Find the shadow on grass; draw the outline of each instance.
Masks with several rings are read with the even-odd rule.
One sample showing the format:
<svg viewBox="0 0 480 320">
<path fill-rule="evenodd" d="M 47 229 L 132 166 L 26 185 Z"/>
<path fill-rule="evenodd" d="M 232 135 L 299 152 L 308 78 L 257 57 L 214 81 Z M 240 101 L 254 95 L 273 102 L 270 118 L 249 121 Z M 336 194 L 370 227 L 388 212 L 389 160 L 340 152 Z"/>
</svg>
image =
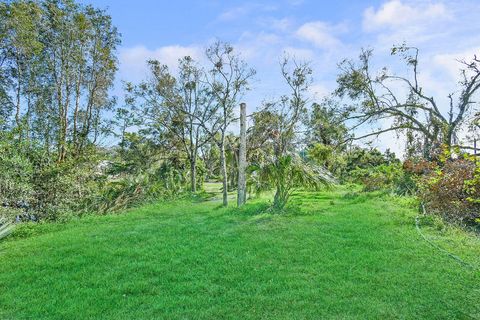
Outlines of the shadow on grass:
<svg viewBox="0 0 480 320">
<path fill-rule="evenodd" d="M 301 204 L 293 203 L 287 205 L 282 214 L 286 216 L 312 216 L 321 214 L 327 211 L 333 204 L 333 202 L 329 201 L 331 202 L 326 202 L 320 203 L 315 207 L 311 207 L 305 206 L 302 202 Z"/>
<path fill-rule="evenodd" d="M 227 211 L 228 214 L 232 214 L 248 216 L 253 216 L 262 214 L 267 213 L 269 212 L 270 204 L 266 202 L 259 202 L 257 203 L 248 203 L 243 206 L 239 208 L 238 207 L 234 208 L 229 208 Z"/>
<path fill-rule="evenodd" d="M 385 190 L 381 191 L 367 192 L 359 191 L 361 192 L 351 192 L 345 193 L 342 197 L 343 200 L 346 200 L 351 204 L 363 203 L 372 200 L 382 198 L 390 194 L 390 192 Z"/>
<path fill-rule="evenodd" d="M 189 194 L 188 197 L 190 199 L 194 202 L 196 203 L 208 201 L 218 195 L 217 193 L 203 190 L 194 194 Z"/>
<path fill-rule="evenodd" d="M 320 213 L 326 210 L 329 205 L 326 203 L 322 204 L 322 208 L 317 208 L 305 210 L 301 205 L 293 202 L 289 204 L 283 209 L 279 210 L 273 208 L 271 202 L 261 202 L 259 203 L 251 203 L 239 208 L 229 208 L 226 213 L 230 214 L 248 216 L 266 215 L 270 215 L 274 216 L 276 215 L 289 216 L 306 216 L 315 215 Z"/>
<path fill-rule="evenodd" d="M 336 196 L 331 194 L 320 193 L 316 192 L 296 192 L 292 194 L 292 200 L 330 200 L 336 198 Z"/>
<path fill-rule="evenodd" d="M 247 201 L 247 204 L 240 208 L 231 206 L 231 207 L 226 208 L 220 203 L 214 207 L 214 210 L 223 210 L 227 214 L 249 216 L 253 216 L 265 214 L 272 215 L 295 216 L 310 216 L 324 213 L 324 212 L 329 210 L 333 205 L 342 204 L 342 198 L 341 193 L 332 193 L 313 191 L 306 191 L 300 190 L 292 193 L 290 200 L 284 209 L 278 210 L 272 208 L 272 202 L 270 197 L 268 201 L 262 197 L 258 198 L 256 197 Z"/>
</svg>

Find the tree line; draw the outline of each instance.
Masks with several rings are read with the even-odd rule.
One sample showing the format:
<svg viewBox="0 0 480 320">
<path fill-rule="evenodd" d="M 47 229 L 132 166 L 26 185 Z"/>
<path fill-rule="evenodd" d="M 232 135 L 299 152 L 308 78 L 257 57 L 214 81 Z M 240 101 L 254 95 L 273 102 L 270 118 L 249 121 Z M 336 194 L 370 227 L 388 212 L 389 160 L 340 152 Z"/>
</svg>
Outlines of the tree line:
<svg viewBox="0 0 480 320">
<path fill-rule="evenodd" d="M 173 70 L 158 60 L 148 60 L 149 74 L 141 83 L 124 83 L 125 97 L 120 101 L 110 94 L 118 64 L 116 51 L 121 37 L 107 12 L 72 0 L 14 1 L 0 2 L 0 215 L 21 220 L 60 219 L 66 216 L 109 212 L 150 200 L 175 197 L 187 194 L 200 195 L 205 180 L 222 182 L 222 204 L 228 206 L 228 193 L 237 188 L 240 140 L 231 128 L 238 120 L 239 105 L 256 77 L 256 72 L 229 43 L 217 40 L 205 49 L 203 59 L 196 61 L 190 56 L 182 57 Z M 272 210 L 282 211 L 296 188 L 318 188 L 336 182 L 356 182 L 372 188 L 392 183 L 405 192 L 418 189 L 414 178 L 393 153 L 356 145 L 354 141 L 376 136 L 391 131 L 406 137 L 405 158 L 417 165 L 425 161 L 439 164 L 446 151 L 452 159 L 455 151 L 469 149 L 460 132 L 478 127 L 478 106 L 474 98 L 480 86 L 480 61 L 476 58 L 461 63 L 459 88 L 448 95 L 449 106 L 443 107 L 424 90 L 419 80 L 420 54 L 417 48 L 402 45 L 392 48 L 392 55 L 401 57 L 411 70 L 410 77 L 395 74 L 386 68 L 373 70 L 371 64 L 372 50 L 362 50 L 358 60 L 345 60 L 339 63 L 338 85 L 332 95 L 319 101 L 313 100 L 309 91 L 314 77 L 310 64 L 285 55 L 280 61 L 277 73 L 288 88 L 275 98 L 265 101 L 248 115 L 250 125 L 247 131 L 247 183 L 250 196 L 263 191 L 274 190 Z M 356 136 L 357 129 L 389 120 L 392 126 Z M 113 137 L 119 144 L 107 145 L 100 143 Z"/>
</svg>

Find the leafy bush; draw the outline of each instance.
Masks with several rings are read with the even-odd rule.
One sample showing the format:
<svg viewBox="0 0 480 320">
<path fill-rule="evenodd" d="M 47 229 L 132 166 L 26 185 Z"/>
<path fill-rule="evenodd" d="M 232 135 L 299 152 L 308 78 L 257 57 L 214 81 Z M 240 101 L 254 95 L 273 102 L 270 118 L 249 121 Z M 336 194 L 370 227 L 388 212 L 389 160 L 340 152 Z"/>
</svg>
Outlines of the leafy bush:
<svg viewBox="0 0 480 320">
<path fill-rule="evenodd" d="M 89 205 L 90 210 L 102 213 L 110 212 L 130 207 L 148 201 L 156 199 L 170 199 L 176 197 L 188 188 L 188 178 L 185 170 L 179 170 L 174 167 L 171 162 L 164 161 L 158 168 L 151 168 L 147 170 L 133 170 L 135 173 L 120 174 L 118 178 L 104 180 L 100 193 Z M 115 171 L 117 175 L 122 172 L 122 164 L 116 164 Z M 123 168 L 129 172 L 132 168 L 128 164 Z"/>
<path fill-rule="evenodd" d="M 53 163 L 47 163 L 38 167 L 33 178 L 33 183 L 35 191 L 35 197 L 31 207 L 39 219 L 55 220 L 64 219 L 71 215 L 81 215 L 87 211 L 86 204 L 100 192 L 100 187 L 99 180 L 104 179 L 98 169 L 98 161 L 94 156 L 88 160 L 72 160 L 61 164 Z"/>
<path fill-rule="evenodd" d="M 420 195 L 426 206 L 429 213 L 436 214 L 451 222 L 459 223 L 463 225 L 474 223 L 480 216 L 480 202 L 476 201 L 480 196 L 480 181 L 477 177 L 478 167 L 472 159 L 466 158 L 465 159 L 447 160 L 423 178 L 420 184 Z"/>
<path fill-rule="evenodd" d="M 32 201 L 34 190 L 31 182 L 34 171 L 34 167 L 32 163 L 25 152 L 26 146 L 22 144 L 9 144 L 6 140 L 0 139 L 0 216 L 10 220 L 17 215 L 22 214 L 26 206 Z"/>
<path fill-rule="evenodd" d="M 397 164 L 387 165 L 383 164 L 378 166 L 367 168 L 357 168 L 351 171 L 351 178 L 353 182 L 359 183 L 363 185 L 364 191 L 373 191 L 392 187 L 394 183 L 402 173 L 401 167 Z"/>
<path fill-rule="evenodd" d="M 98 156 L 94 153 L 82 159 L 71 159 L 62 163 L 58 163 L 41 148 L 33 144 L 15 142 L 11 139 L 4 139 L 0 138 L 0 216 L 10 220 L 34 221 L 43 220 L 58 220 L 74 214 L 79 215 L 84 212 L 84 204 L 99 192 L 99 185 L 98 180 L 101 175 L 97 172 Z"/>
<path fill-rule="evenodd" d="M 396 158 L 395 154 L 387 150 L 383 153 L 374 148 L 363 148 L 356 146 L 350 148 L 349 150 L 341 151 L 330 146 L 319 144 L 315 144 L 308 149 L 308 159 L 319 165 L 324 166 L 337 177 L 339 181 L 348 183 L 353 182 L 362 183 L 360 180 L 368 179 L 372 181 L 378 179 L 383 180 L 382 176 L 387 172 L 381 173 L 381 171 L 389 170 L 382 166 L 397 165 L 401 162 Z M 370 189 L 369 185 L 366 189 Z M 380 169 L 374 169 L 378 167 Z M 383 188 L 384 186 L 379 187 Z"/>
<path fill-rule="evenodd" d="M 411 195 L 415 193 L 417 188 L 416 185 L 416 175 L 410 172 L 405 171 L 401 163 L 394 162 L 396 163 L 384 164 L 367 168 L 356 168 L 350 172 L 350 181 L 362 185 L 364 191 L 389 190 L 400 195 Z"/>
</svg>

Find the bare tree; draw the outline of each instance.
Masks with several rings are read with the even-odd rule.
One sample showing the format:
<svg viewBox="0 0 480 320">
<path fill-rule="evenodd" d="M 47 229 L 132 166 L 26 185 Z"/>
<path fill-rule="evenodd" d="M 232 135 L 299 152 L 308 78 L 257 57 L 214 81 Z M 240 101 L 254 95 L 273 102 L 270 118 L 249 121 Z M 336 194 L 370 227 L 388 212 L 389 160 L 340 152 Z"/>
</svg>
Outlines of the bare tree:
<svg viewBox="0 0 480 320">
<path fill-rule="evenodd" d="M 345 119 L 355 122 L 351 129 L 356 129 L 366 124 L 372 124 L 384 119 L 394 120 L 391 127 L 380 129 L 364 135 L 351 138 L 352 139 L 361 139 L 392 131 L 399 133 L 406 133 L 409 138 L 422 138 L 422 150 L 425 157 L 429 156 L 431 152 L 443 144 L 449 147 L 459 144 L 457 134 L 462 124 L 468 120 L 475 103 L 472 99 L 474 95 L 480 87 L 480 62 L 476 57 L 470 62 L 462 61 L 461 78 L 459 82 L 461 88 L 458 94 L 452 93 L 448 94 L 449 104 L 446 108 L 439 105 L 434 97 L 425 92 L 419 82 L 418 74 L 419 54 L 419 49 L 404 45 L 392 47 L 391 55 L 401 55 L 412 72 L 412 77 L 399 76 L 391 73 L 385 68 L 375 74 L 371 69 L 372 50 L 362 50 L 357 64 L 349 60 L 344 60 L 340 65 L 341 73 L 337 79 L 338 85 L 336 92 L 341 97 L 347 96 L 355 102 L 360 102 L 350 105 L 345 111 L 349 114 Z M 407 95 L 402 95 L 397 89 L 400 85 L 407 90 Z M 445 109 L 449 109 L 447 114 L 441 113 Z"/>
<path fill-rule="evenodd" d="M 210 71 L 207 74 L 206 81 L 209 85 L 211 94 L 215 101 L 211 108 L 211 112 L 214 116 L 208 121 L 199 121 L 204 128 L 216 142 L 220 150 L 220 163 L 222 176 L 223 192 L 223 205 L 228 206 L 228 183 L 227 168 L 225 152 L 225 140 L 228 128 L 235 120 L 234 107 L 238 105 L 238 101 L 249 88 L 249 82 L 256 73 L 254 69 L 248 67 L 248 65 L 234 52 L 234 48 L 228 43 L 217 41 L 206 50 L 206 55 L 211 67 Z"/>
</svg>

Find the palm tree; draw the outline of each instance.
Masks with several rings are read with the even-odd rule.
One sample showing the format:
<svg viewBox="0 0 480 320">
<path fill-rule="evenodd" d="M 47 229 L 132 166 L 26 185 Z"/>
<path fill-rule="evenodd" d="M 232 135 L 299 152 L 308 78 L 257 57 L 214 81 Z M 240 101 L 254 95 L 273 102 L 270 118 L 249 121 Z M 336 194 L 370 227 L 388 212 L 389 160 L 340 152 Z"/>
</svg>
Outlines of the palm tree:
<svg viewBox="0 0 480 320">
<path fill-rule="evenodd" d="M 251 180 L 251 185 L 257 192 L 273 188 L 276 190 L 272 206 L 272 210 L 280 211 L 284 208 L 293 192 L 299 188 L 303 188 L 317 190 L 323 186 L 329 186 L 334 183 L 334 180 L 328 172 L 322 168 L 306 162 L 301 159 L 298 155 L 290 154 L 291 155 L 282 156 L 278 158 L 273 158 L 267 162 L 250 166 Z"/>
<path fill-rule="evenodd" d="M 257 165 L 250 166 L 251 180 L 256 191 L 275 188 L 276 192 L 273 203 L 273 209 L 282 210 L 285 206 L 293 191 L 297 188 L 304 188 L 317 189 L 321 186 L 331 184 L 333 180 L 326 170 L 303 161 L 298 154 L 302 139 L 301 124 L 306 120 L 308 96 L 308 89 L 311 82 L 312 70 L 308 63 L 295 61 L 285 57 L 281 64 L 281 73 L 291 91 L 289 95 L 283 95 L 278 100 L 265 103 L 262 109 L 253 115 L 254 124 L 250 131 L 250 140 L 259 145 L 260 152 L 252 157 Z"/>
</svg>

